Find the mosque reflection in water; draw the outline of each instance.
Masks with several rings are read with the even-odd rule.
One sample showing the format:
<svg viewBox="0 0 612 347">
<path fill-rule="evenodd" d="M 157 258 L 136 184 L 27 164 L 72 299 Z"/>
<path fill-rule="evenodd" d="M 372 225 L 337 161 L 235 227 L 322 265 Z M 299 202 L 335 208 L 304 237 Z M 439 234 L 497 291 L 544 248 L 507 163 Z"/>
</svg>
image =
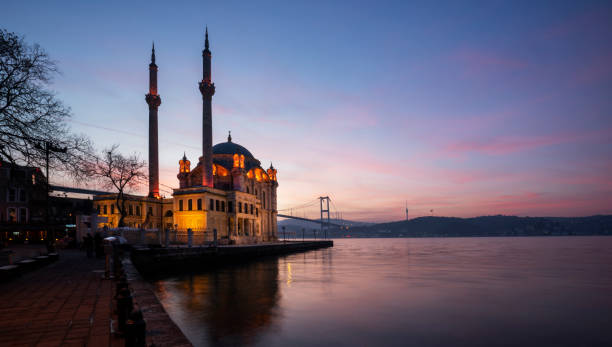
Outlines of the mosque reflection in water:
<svg viewBox="0 0 612 347">
<path fill-rule="evenodd" d="M 156 282 L 156 291 L 165 308 L 176 323 L 191 341 L 205 341 L 214 346 L 237 345 L 251 345 L 257 342 L 257 338 L 274 327 L 278 316 L 280 294 L 278 282 L 279 272 L 279 259 L 273 258 L 246 264 L 228 266 L 215 271 L 172 278 Z"/>
</svg>

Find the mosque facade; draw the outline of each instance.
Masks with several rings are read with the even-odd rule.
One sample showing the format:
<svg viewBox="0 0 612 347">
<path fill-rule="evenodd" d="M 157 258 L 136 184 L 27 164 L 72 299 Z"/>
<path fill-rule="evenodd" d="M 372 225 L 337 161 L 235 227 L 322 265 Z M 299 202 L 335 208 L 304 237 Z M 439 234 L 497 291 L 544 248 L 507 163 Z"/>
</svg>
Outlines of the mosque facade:
<svg viewBox="0 0 612 347">
<path fill-rule="evenodd" d="M 212 98 L 215 93 L 215 86 L 211 78 L 211 56 L 207 30 L 205 36 L 205 47 L 202 53 L 203 63 L 203 75 L 198 87 L 203 100 L 202 117 L 202 153 L 194 167 L 184 153 L 178 164 L 178 179 L 179 187 L 174 189 L 171 198 L 161 198 L 159 191 L 158 139 L 158 110 L 162 100 L 157 89 L 157 66 L 155 62 L 155 51 L 153 47 L 149 72 L 149 92 L 145 97 L 149 110 L 149 196 L 128 195 L 126 200 L 127 214 L 124 220 L 126 226 L 140 228 L 159 228 L 185 231 L 190 228 L 196 237 L 201 234 L 207 240 L 216 231 L 218 239 L 237 244 L 244 244 L 273 241 L 277 240 L 277 170 L 271 165 L 266 170 L 250 151 L 232 140 L 231 133 L 227 136 L 227 141 L 212 146 Z M 99 216 L 106 217 L 106 222 L 100 225 L 112 228 L 117 227 L 120 216 L 115 206 L 117 194 L 108 194 L 94 197 L 94 204 Z"/>
</svg>

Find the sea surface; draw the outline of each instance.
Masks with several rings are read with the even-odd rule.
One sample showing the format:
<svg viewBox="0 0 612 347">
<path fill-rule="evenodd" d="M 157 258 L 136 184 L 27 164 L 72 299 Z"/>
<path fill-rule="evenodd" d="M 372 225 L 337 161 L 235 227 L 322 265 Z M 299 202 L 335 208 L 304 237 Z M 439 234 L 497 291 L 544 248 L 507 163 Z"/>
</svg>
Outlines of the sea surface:
<svg viewBox="0 0 612 347">
<path fill-rule="evenodd" d="M 336 239 L 333 248 L 274 258 L 268 258 L 241 265 L 227 266 L 217 270 L 156 280 L 154 284 L 159 298 L 170 316 L 194 345 L 199 346 L 612 346 L 612 237 L 587 237 L 402 238 L 386 239 Z"/>
</svg>

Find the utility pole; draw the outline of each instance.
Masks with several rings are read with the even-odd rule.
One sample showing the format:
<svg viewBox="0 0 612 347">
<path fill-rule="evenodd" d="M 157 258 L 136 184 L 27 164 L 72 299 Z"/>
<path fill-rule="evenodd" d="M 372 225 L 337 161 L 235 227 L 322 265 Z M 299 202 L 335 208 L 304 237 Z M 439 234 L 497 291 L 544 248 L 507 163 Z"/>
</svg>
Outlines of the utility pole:
<svg viewBox="0 0 612 347">
<path fill-rule="evenodd" d="M 63 153 L 67 153 L 67 147 L 62 148 L 54 145 L 48 141 L 44 141 L 44 145 L 40 144 L 36 144 L 35 147 L 45 151 L 46 167 L 46 207 L 45 220 L 47 231 L 47 237 L 49 241 L 49 245 L 53 245 L 55 241 L 55 237 L 53 229 L 49 227 L 50 219 L 50 202 L 49 198 L 50 190 L 49 164 L 50 156 L 50 152 Z"/>
<path fill-rule="evenodd" d="M 408 209 L 407 202 L 406 200 L 406 209 L 405 207 L 406 220 L 410 219 L 409 218 L 409 213 Z"/>
</svg>

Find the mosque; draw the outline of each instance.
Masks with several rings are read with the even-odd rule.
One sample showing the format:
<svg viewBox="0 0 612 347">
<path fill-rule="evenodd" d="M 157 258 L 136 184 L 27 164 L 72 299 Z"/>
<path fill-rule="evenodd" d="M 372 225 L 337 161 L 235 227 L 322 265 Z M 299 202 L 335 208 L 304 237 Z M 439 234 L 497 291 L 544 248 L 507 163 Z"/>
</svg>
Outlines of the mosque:
<svg viewBox="0 0 612 347">
<path fill-rule="evenodd" d="M 149 71 L 149 92 L 145 97 L 149 110 L 149 196 L 127 196 L 126 206 L 127 214 L 124 220 L 126 226 L 140 228 L 159 228 L 181 230 L 193 229 L 194 236 L 211 236 L 216 229 L 219 240 L 225 240 L 229 243 L 245 244 L 277 240 L 277 170 L 271 165 L 266 171 L 248 149 L 232 141 L 231 132 L 226 141 L 212 146 L 212 98 L 215 93 L 215 86 L 211 79 L 211 52 L 209 48 L 208 33 L 206 29 L 205 40 L 205 47 L 202 53 L 203 61 L 203 76 L 199 84 L 199 90 L 202 96 L 203 105 L 202 120 L 202 155 L 192 169 L 190 160 L 184 155 L 179 162 L 178 174 L 179 188 L 173 189 L 172 198 L 162 198 L 159 193 L 158 132 L 158 109 L 161 104 L 161 99 L 157 89 L 157 74 L 158 68 L 155 62 L 155 50 L 153 46 Z M 114 205 L 118 194 L 108 194 L 94 197 L 94 204 L 99 216 L 106 217 L 106 222 L 100 225 L 112 228 L 117 227 L 120 216 Z"/>
</svg>

